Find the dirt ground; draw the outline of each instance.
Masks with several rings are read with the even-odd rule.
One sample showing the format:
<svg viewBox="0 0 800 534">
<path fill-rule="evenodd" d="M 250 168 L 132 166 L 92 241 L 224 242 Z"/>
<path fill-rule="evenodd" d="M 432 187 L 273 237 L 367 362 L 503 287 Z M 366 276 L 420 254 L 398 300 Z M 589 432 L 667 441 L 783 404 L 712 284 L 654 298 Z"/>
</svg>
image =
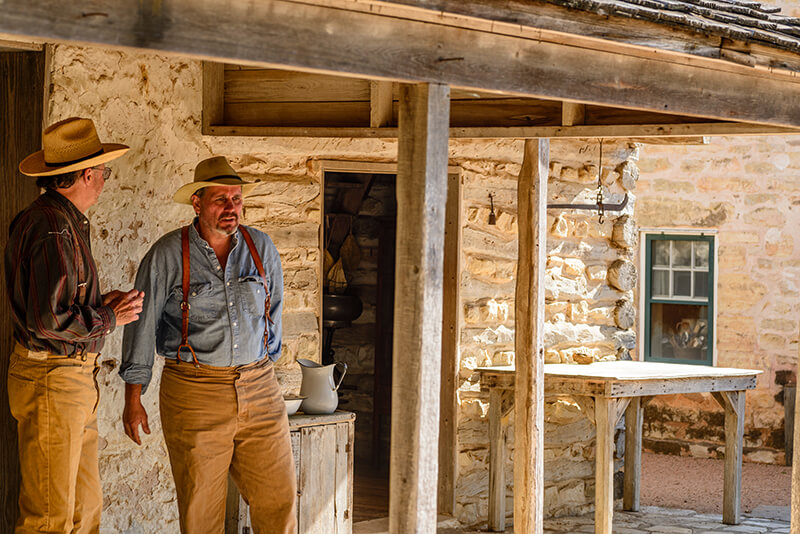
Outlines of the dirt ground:
<svg viewBox="0 0 800 534">
<path fill-rule="evenodd" d="M 722 513 L 723 472 L 724 460 L 701 459 L 644 453 L 642 458 L 641 505 L 688 509 L 703 513 Z M 742 512 L 748 513 L 758 506 L 790 506 L 791 488 L 791 467 L 785 466 L 744 463 L 742 475 Z"/>
</svg>

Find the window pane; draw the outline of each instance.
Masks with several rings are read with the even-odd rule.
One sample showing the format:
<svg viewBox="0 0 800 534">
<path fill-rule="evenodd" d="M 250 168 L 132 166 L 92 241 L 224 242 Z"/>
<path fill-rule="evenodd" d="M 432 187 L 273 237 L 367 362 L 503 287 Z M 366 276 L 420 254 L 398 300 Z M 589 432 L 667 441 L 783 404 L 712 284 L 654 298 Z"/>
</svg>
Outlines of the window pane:
<svg viewBox="0 0 800 534">
<path fill-rule="evenodd" d="M 673 274 L 673 296 L 678 296 L 691 297 L 691 279 L 692 273 L 688 271 L 675 271 Z"/>
<path fill-rule="evenodd" d="M 652 241 L 652 263 L 656 266 L 669 266 L 669 241 Z"/>
<path fill-rule="evenodd" d="M 653 270 L 652 275 L 652 285 L 651 292 L 653 297 L 669 297 L 669 271 L 665 270 Z"/>
<path fill-rule="evenodd" d="M 687 267 L 691 266 L 691 248 L 692 242 L 688 241 L 673 241 L 673 266 L 682 266 Z"/>
<path fill-rule="evenodd" d="M 708 297 L 708 272 L 694 272 L 695 288 L 695 292 L 694 297 Z"/>
<path fill-rule="evenodd" d="M 695 242 L 694 245 L 694 267 L 703 267 L 707 269 L 709 265 L 708 259 L 709 259 L 709 242 Z"/>
<path fill-rule="evenodd" d="M 707 317 L 708 313 L 708 307 L 703 305 L 659 304 L 653 303 L 650 308 L 651 313 L 650 318 L 650 356 L 654 358 L 682 360 L 709 360 L 708 351 L 709 345 Z"/>
</svg>

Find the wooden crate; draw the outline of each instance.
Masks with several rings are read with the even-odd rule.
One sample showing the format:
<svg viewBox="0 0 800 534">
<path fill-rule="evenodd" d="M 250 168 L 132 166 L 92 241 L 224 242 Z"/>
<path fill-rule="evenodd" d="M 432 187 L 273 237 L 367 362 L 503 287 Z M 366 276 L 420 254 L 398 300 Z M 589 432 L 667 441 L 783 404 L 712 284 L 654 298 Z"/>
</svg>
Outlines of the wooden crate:
<svg viewBox="0 0 800 534">
<path fill-rule="evenodd" d="M 351 534 L 353 521 L 352 501 L 353 479 L 353 450 L 355 414 L 341 411 L 328 415 L 312 415 L 298 414 L 289 418 L 292 446 L 297 475 L 298 487 L 297 505 L 298 515 L 298 534 Z M 248 506 L 240 495 L 233 481 L 229 477 L 226 525 L 225 534 L 252 534 Z"/>
</svg>

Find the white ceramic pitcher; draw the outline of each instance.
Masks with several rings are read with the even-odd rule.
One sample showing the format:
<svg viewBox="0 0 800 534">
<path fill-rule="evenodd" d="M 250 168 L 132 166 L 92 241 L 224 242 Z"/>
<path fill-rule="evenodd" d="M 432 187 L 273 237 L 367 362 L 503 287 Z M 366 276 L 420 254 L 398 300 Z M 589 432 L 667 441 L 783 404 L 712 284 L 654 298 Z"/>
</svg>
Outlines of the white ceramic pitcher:
<svg viewBox="0 0 800 534">
<path fill-rule="evenodd" d="M 307 414 L 329 414 L 334 412 L 338 405 L 338 389 L 347 371 L 347 363 L 339 362 L 324 366 L 307 359 L 296 359 L 297 363 L 301 366 L 302 376 L 300 395 L 305 397 L 302 403 L 302 411 Z M 338 383 L 334 385 L 333 370 L 337 365 L 341 366 L 342 373 Z"/>
</svg>

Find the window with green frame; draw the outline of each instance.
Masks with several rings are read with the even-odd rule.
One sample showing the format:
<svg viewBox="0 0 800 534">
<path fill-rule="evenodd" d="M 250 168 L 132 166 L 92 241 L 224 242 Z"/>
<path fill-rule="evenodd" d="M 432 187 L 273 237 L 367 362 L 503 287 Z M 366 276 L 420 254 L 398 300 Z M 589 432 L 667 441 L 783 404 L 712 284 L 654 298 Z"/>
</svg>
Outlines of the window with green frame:
<svg viewBox="0 0 800 534">
<path fill-rule="evenodd" d="M 645 240 L 646 248 L 644 342 L 644 359 L 650 361 L 713 365 L 714 271 L 714 237 L 705 235 L 678 235 L 648 234 Z"/>
</svg>

